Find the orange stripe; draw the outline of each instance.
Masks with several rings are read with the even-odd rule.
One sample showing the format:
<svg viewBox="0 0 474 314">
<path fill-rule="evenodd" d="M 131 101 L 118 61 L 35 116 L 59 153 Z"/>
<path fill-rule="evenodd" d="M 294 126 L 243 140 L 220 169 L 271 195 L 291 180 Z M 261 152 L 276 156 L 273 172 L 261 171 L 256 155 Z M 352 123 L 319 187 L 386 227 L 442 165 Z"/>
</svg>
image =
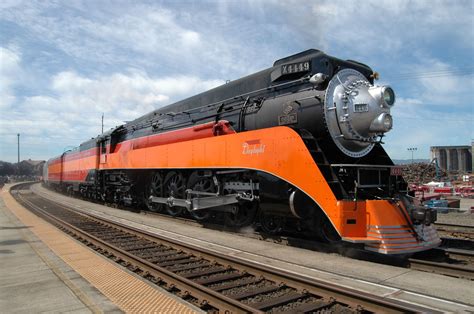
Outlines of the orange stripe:
<svg viewBox="0 0 474 314">
<path fill-rule="evenodd" d="M 337 200 L 299 135 L 289 127 L 274 127 L 263 129 L 163 145 L 134 149 L 129 145 L 122 145 L 116 153 L 108 154 L 106 163 L 99 165 L 100 169 L 169 169 L 177 168 L 184 169 L 228 168 L 252 169 L 272 174 L 290 183 L 306 193 L 323 209 L 342 237 L 367 237 L 367 225 L 391 226 L 396 225 L 407 225 L 406 220 L 395 205 L 385 200 L 371 200 L 363 201 Z M 63 170 L 68 171 L 91 169 L 95 167 L 96 157 L 88 157 L 92 159 L 85 166 L 72 162 L 65 163 Z M 357 223 L 347 223 L 355 219 Z"/>
</svg>

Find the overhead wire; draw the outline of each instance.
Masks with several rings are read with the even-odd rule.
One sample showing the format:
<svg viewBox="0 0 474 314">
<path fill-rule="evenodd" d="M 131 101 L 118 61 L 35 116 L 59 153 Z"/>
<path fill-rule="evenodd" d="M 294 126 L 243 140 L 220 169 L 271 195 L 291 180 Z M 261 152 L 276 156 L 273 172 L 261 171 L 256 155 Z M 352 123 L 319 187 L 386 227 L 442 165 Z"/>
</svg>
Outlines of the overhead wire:
<svg viewBox="0 0 474 314">
<path fill-rule="evenodd" d="M 436 71 L 416 72 L 410 72 L 387 75 L 387 77 L 391 79 L 391 81 L 398 80 L 405 80 L 423 78 L 435 78 L 449 76 L 463 76 L 470 75 L 474 74 L 474 66 L 468 66 L 468 67 L 456 69 L 440 70 Z"/>
<path fill-rule="evenodd" d="M 397 120 L 425 120 L 434 121 L 453 122 L 474 122 L 474 119 L 454 119 L 436 118 L 431 118 L 421 117 L 423 118 L 417 117 L 396 117 Z"/>
</svg>

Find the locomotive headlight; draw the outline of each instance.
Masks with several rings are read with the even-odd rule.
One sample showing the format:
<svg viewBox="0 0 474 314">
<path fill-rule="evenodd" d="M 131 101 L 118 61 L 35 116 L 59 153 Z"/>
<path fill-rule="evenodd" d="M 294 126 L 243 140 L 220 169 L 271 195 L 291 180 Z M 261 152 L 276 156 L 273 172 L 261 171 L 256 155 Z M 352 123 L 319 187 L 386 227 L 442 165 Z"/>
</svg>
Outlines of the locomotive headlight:
<svg viewBox="0 0 474 314">
<path fill-rule="evenodd" d="M 385 116 L 383 118 L 383 125 L 385 130 L 388 131 L 392 128 L 393 124 L 393 120 L 390 114 L 385 114 Z"/>
<path fill-rule="evenodd" d="M 390 86 L 373 86 L 368 89 L 369 92 L 375 100 L 381 107 L 389 109 L 394 105 L 395 101 L 395 94 L 393 90 Z"/>
<path fill-rule="evenodd" d="M 388 106 L 386 107 L 391 107 L 394 105 L 395 101 L 395 94 L 392 88 L 388 86 L 383 86 L 382 89 L 382 97 L 384 105 Z"/>
<path fill-rule="evenodd" d="M 392 129 L 393 124 L 393 120 L 391 115 L 387 113 L 382 113 L 376 117 L 372 122 L 369 129 L 373 132 L 387 132 Z"/>
</svg>

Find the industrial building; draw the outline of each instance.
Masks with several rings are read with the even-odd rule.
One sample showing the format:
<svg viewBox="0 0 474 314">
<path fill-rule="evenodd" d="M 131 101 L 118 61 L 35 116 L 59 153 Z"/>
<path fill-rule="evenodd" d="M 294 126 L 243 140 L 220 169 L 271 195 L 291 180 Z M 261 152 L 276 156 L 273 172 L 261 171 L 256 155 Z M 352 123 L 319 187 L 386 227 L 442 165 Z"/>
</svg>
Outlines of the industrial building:
<svg viewBox="0 0 474 314">
<path fill-rule="evenodd" d="M 434 146 L 430 147 L 431 159 L 437 158 L 438 163 L 439 167 L 445 171 L 449 173 L 454 173 L 452 172 L 461 173 L 471 173 L 473 168 L 473 161 L 472 157 L 473 145 L 469 146 L 468 145 L 464 146 Z"/>
</svg>

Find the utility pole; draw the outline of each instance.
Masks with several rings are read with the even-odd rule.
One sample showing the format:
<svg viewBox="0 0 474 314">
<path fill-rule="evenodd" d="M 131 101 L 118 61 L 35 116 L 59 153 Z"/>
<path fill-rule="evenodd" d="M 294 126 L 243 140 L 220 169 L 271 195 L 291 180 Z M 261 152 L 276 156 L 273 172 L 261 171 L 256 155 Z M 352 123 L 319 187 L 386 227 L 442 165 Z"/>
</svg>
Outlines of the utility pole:
<svg viewBox="0 0 474 314">
<path fill-rule="evenodd" d="M 104 125 L 104 113 L 102 113 L 101 125 L 102 127 L 102 133 L 103 135 Z"/>
<path fill-rule="evenodd" d="M 411 158 L 412 160 L 411 164 L 415 163 L 414 162 L 414 151 L 417 151 L 417 148 L 415 147 L 411 147 L 406 149 L 411 152 Z"/>
<path fill-rule="evenodd" d="M 18 133 L 17 136 L 17 141 L 18 145 L 17 143 L 18 152 L 17 157 L 18 155 L 18 165 L 19 167 L 20 159 L 20 133 Z"/>
</svg>

